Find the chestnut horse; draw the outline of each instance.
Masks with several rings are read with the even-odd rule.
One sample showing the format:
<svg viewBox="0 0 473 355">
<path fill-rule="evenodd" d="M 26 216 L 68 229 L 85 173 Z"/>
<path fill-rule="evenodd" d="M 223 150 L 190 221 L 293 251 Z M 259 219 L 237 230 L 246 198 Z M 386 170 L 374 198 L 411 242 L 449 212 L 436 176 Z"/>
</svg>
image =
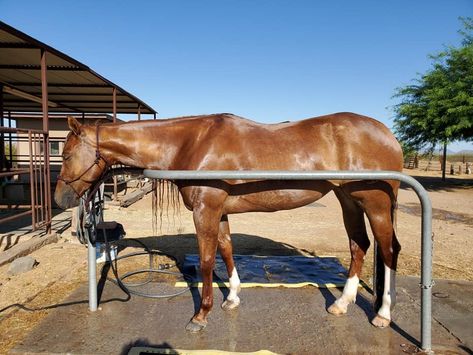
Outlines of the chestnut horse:
<svg viewBox="0 0 473 355">
<path fill-rule="evenodd" d="M 68 118 L 70 130 L 63 152 L 63 163 L 55 193 L 55 200 L 60 207 L 67 208 L 77 205 L 79 199 L 104 173 L 114 163 L 145 169 L 172 170 L 381 170 L 401 171 L 403 159 L 401 147 L 390 131 L 381 122 L 354 113 L 339 113 L 291 123 L 261 124 L 230 114 L 205 115 L 161 120 L 138 121 L 96 126 L 81 125 L 75 118 Z M 217 248 L 221 254 L 228 272 L 230 291 L 222 306 L 226 311 L 239 306 L 240 281 L 233 260 L 228 214 L 248 212 L 269 212 L 296 208 L 312 203 L 332 190 L 340 202 L 351 253 L 351 262 L 347 281 L 341 296 L 328 308 L 328 312 L 338 315 L 346 313 L 348 305 L 355 301 L 364 257 L 370 244 L 365 224 L 364 213 L 368 218 L 374 237 L 378 243 L 385 270 L 382 303 L 371 323 L 378 327 L 389 326 L 395 294 L 394 276 L 400 247 L 393 228 L 393 222 L 399 182 L 395 181 L 220 181 L 175 181 L 186 207 L 192 211 L 198 243 L 203 286 L 200 308 L 186 327 L 191 332 L 201 331 L 207 324 L 207 317 L 213 305 L 212 276 Z"/>
</svg>

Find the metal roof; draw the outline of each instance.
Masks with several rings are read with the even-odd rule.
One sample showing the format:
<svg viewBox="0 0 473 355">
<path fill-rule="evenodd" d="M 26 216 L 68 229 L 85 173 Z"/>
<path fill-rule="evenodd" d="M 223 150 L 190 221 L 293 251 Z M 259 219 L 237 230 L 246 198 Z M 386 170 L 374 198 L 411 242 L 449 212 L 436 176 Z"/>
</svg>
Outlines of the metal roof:
<svg viewBox="0 0 473 355">
<path fill-rule="evenodd" d="M 112 92 L 115 87 L 116 95 L 117 113 L 135 113 L 139 110 L 141 114 L 156 114 L 155 110 L 139 99 L 112 82 L 98 74 L 85 65 L 57 50 L 0 21 L 0 85 L 3 85 L 4 98 L 3 107 L 4 111 L 25 112 L 38 112 L 42 111 L 41 100 L 41 50 L 46 52 L 49 112 L 58 112 L 111 113 L 113 109 Z"/>
</svg>

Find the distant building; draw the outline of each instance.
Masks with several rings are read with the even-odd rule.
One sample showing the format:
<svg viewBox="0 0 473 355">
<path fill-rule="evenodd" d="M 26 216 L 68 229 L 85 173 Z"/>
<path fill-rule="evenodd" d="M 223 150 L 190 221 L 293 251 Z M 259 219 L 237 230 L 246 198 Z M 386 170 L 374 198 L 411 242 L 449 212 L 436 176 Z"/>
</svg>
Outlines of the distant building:
<svg viewBox="0 0 473 355">
<path fill-rule="evenodd" d="M 51 181 L 54 184 L 59 173 L 62 161 L 61 157 L 67 135 L 70 131 L 67 121 L 67 116 L 72 116 L 78 119 L 81 123 L 95 125 L 100 122 L 113 122 L 113 116 L 106 114 L 63 114 L 49 113 L 50 161 Z M 16 148 L 16 157 L 14 157 L 15 165 L 19 168 L 25 168 L 29 166 L 30 148 L 28 138 L 28 134 L 20 132 L 15 140 Z M 22 129 L 42 130 L 42 114 L 38 113 L 28 113 L 26 114 L 12 114 L 11 118 L 16 121 L 16 127 Z M 39 154 L 43 155 L 43 146 L 39 140 L 33 141 L 33 153 Z M 29 181 L 29 176 L 23 174 L 18 181 Z M 122 121 L 117 119 L 117 123 Z"/>
</svg>

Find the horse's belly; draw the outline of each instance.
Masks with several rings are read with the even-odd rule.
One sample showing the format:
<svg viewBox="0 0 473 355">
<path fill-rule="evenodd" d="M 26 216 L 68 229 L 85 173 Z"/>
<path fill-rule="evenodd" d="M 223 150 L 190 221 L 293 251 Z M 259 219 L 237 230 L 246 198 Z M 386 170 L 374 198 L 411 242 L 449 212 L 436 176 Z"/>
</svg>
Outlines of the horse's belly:
<svg viewBox="0 0 473 355">
<path fill-rule="evenodd" d="M 321 189 L 321 191 L 315 190 L 281 190 L 256 192 L 243 195 L 231 195 L 227 197 L 224 206 L 224 214 L 228 214 L 248 212 L 272 212 L 282 210 L 292 209 L 304 206 L 317 200 L 326 194 L 330 190 Z"/>
</svg>

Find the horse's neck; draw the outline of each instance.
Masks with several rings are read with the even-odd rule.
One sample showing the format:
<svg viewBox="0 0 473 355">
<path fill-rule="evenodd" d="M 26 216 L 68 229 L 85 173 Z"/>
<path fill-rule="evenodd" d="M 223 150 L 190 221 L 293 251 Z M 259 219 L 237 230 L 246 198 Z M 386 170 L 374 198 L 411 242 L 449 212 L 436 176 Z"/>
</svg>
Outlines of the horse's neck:
<svg viewBox="0 0 473 355">
<path fill-rule="evenodd" d="M 122 164 L 133 167 L 163 170 L 172 169 L 174 164 L 176 155 L 186 138 L 177 127 L 168 125 L 156 121 L 152 125 L 148 122 L 100 127 L 100 138 L 99 145 L 101 153 L 112 164 Z"/>
</svg>

